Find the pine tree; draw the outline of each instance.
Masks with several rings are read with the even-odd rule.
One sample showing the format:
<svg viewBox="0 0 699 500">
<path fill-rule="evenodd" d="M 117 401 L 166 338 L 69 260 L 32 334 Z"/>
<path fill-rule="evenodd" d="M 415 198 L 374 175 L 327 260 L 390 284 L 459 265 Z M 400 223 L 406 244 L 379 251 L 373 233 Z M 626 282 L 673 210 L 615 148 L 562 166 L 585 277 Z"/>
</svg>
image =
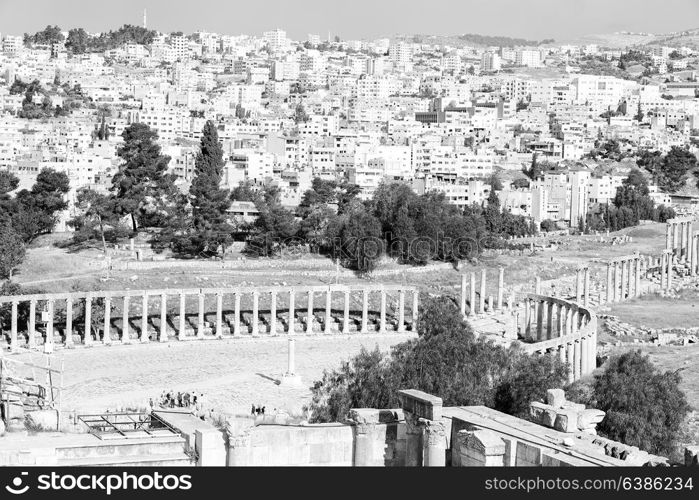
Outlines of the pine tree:
<svg viewBox="0 0 699 500">
<path fill-rule="evenodd" d="M 166 195 L 173 182 L 173 178 L 167 174 L 170 157 L 162 154 L 160 147 L 157 143 L 157 133 L 149 128 L 147 124 L 135 123 L 125 129 L 122 135 L 125 141 L 116 153 L 125 161 L 112 181 L 112 191 L 116 197 L 117 209 L 123 215 L 130 215 L 132 222 L 132 228 L 135 233 L 139 226 L 147 225 L 154 222 L 154 214 L 158 213 L 158 206 L 168 202 Z"/>
<path fill-rule="evenodd" d="M 180 252 L 203 256 L 212 256 L 219 254 L 219 248 L 223 253 L 226 244 L 231 243 L 233 227 L 227 222 L 227 210 L 230 205 L 230 194 L 228 190 L 220 188 L 224 165 L 223 152 L 214 122 L 209 120 L 205 124 L 202 134 L 200 149 L 195 161 L 194 176 L 189 192 L 192 211 L 192 228 L 191 233 L 181 240 L 177 245 Z"/>
</svg>

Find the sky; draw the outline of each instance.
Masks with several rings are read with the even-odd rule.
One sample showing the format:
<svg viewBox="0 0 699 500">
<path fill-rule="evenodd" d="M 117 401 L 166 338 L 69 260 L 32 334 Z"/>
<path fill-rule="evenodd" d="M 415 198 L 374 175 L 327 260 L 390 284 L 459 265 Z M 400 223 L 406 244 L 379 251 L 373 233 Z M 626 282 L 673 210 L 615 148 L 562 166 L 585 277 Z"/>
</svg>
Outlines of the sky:
<svg viewBox="0 0 699 500">
<path fill-rule="evenodd" d="M 699 28 L 699 0 L 342 0 L 119 0 L 107 2 L 98 0 L 0 0 L 0 34 L 33 33 L 42 29 L 48 24 L 60 26 L 65 31 L 74 27 L 82 27 L 91 32 L 108 31 L 126 23 L 142 25 L 143 9 L 147 8 L 148 27 L 164 32 L 204 30 L 227 34 L 258 34 L 276 28 L 283 28 L 292 39 L 303 40 L 310 33 L 326 38 L 329 32 L 344 39 L 371 39 L 399 34 L 450 35 L 469 33 L 518 37 L 536 40 L 551 38 L 561 41 L 570 40 L 578 36 L 626 31 L 661 33 Z"/>
</svg>

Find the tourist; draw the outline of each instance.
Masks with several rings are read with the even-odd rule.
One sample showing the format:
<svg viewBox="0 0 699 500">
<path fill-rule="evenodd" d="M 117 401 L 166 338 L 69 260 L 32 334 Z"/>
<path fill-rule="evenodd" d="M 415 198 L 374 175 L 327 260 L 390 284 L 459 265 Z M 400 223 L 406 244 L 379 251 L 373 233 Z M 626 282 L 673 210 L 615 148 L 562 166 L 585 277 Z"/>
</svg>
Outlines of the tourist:
<svg viewBox="0 0 699 500">
<path fill-rule="evenodd" d="M 253 403 L 251 406 L 251 413 L 254 417 L 255 413 L 255 406 Z"/>
</svg>

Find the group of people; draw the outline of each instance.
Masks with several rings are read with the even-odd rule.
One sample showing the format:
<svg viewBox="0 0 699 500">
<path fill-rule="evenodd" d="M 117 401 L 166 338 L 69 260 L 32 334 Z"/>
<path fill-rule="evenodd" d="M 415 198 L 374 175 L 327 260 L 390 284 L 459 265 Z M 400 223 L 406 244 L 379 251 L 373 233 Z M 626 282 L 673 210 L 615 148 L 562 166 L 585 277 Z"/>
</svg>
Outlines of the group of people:
<svg viewBox="0 0 699 500">
<path fill-rule="evenodd" d="M 265 406 L 257 406 L 253 404 L 251 409 L 251 413 L 253 416 L 256 415 L 264 415 L 265 413 Z"/>
<path fill-rule="evenodd" d="M 198 394 L 193 391 L 189 392 L 176 392 L 172 390 L 170 391 L 163 391 L 159 398 L 158 405 L 163 408 L 191 408 L 198 409 L 202 408 L 203 402 L 203 394 Z M 151 398 L 151 407 L 155 406 Z"/>
</svg>

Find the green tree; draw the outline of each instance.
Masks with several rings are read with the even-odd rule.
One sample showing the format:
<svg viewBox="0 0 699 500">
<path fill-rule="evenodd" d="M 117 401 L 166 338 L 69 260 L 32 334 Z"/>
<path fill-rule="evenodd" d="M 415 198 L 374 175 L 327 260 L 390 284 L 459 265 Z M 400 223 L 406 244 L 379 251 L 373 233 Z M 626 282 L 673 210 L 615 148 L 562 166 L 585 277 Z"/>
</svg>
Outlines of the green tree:
<svg viewBox="0 0 699 500">
<path fill-rule="evenodd" d="M 591 401 L 585 403 L 606 412 L 605 419 L 596 427 L 602 435 L 629 445 L 636 446 L 651 453 L 671 456 L 677 454 L 684 420 L 690 409 L 685 395 L 679 386 L 681 379 L 680 371 L 670 372 L 662 372 L 652 364 L 648 357 L 637 350 L 610 358 L 604 370 L 596 376 L 592 385 L 593 393 Z"/>
<path fill-rule="evenodd" d="M 76 230 L 73 236 L 73 243 L 79 243 L 99 237 L 102 243 L 104 253 L 107 254 L 106 237 L 107 226 L 114 228 L 118 225 L 118 221 L 115 215 L 114 206 L 114 199 L 106 195 L 84 187 L 77 192 L 76 201 L 76 207 L 79 211 L 79 214 L 67 223 Z"/>
<path fill-rule="evenodd" d="M 363 272 L 372 272 L 383 252 L 383 242 L 380 221 L 361 205 L 357 205 L 343 215 L 339 232 L 339 247 L 336 252 L 347 267 Z"/>
<path fill-rule="evenodd" d="M 20 190 L 16 196 L 16 217 L 13 224 L 16 230 L 20 232 L 26 241 L 31 241 L 38 235 L 51 232 L 58 221 L 59 213 L 65 210 L 68 206 L 66 195 L 70 189 L 70 182 L 66 173 L 49 168 L 43 168 L 39 173 L 31 190 Z"/>
<path fill-rule="evenodd" d="M 219 142 L 217 130 L 213 121 L 209 120 L 205 124 L 202 134 L 200 149 L 195 160 L 194 177 L 189 192 L 192 209 L 192 230 L 176 240 L 175 249 L 181 253 L 192 255 L 211 256 L 225 253 L 225 248 L 232 240 L 233 227 L 228 223 L 227 209 L 230 205 L 230 195 L 229 191 L 220 187 L 224 166 L 223 151 Z"/>
<path fill-rule="evenodd" d="M 26 251 L 24 242 L 20 234 L 16 232 L 8 220 L 0 220 L 0 280 L 12 279 L 13 270 L 21 264 L 25 256 Z"/>
<path fill-rule="evenodd" d="M 504 348 L 482 338 L 476 339 L 469 325 L 464 321 L 457 305 L 451 298 L 443 297 L 424 298 L 418 321 L 419 338 L 395 345 L 388 357 L 377 349 L 373 351 L 362 350 L 359 355 L 342 364 L 338 370 L 325 371 L 321 380 L 317 381 L 312 388 L 312 400 L 308 407 L 311 412 L 311 420 L 317 422 L 343 421 L 352 407 L 391 408 L 398 406 L 397 393 L 399 389 L 412 388 L 421 390 L 442 398 L 446 406 L 483 405 L 520 415 L 524 414 L 531 400 L 543 398 L 547 388 L 560 387 L 564 383 L 566 368 L 556 356 L 530 356 L 515 348 Z"/>
<path fill-rule="evenodd" d="M 489 232 L 495 235 L 500 235 L 502 228 L 502 214 L 500 206 L 500 201 L 492 184 L 491 186 L 490 192 L 485 209 L 485 214 L 486 227 Z"/>
<path fill-rule="evenodd" d="M 123 163 L 118 172 L 112 179 L 112 191 L 117 201 L 116 208 L 122 215 L 130 215 L 132 222 L 132 231 L 137 232 L 140 226 L 148 225 L 149 216 L 161 210 L 161 206 L 167 202 L 165 195 L 175 179 L 167 173 L 170 156 L 162 155 L 160 147 L 157 143 L 157 133 L 149 128 L 147 124 L 135 123 L 125 129 L 122 135 L 124 141 L 117 151 L 118 156 L 122 159 Z"/>
<path fill-rule="evenodd" d="M 295 109 L 294 118 L 295 123 L 307 122 L 309 119 L 309 117 L 307 113 L 303 104 L 299 103 L 296 107 Z"/>
<path fill-rule="evenodd" d="M 86 31 L 82 28 L 76 28 L 69 30 L 68 35 L 65 46 L 69 50 L 74 54 L 82 54 L 86 52 L 88 48 L 88 44 L 90 38 Z"/>
</svg>

